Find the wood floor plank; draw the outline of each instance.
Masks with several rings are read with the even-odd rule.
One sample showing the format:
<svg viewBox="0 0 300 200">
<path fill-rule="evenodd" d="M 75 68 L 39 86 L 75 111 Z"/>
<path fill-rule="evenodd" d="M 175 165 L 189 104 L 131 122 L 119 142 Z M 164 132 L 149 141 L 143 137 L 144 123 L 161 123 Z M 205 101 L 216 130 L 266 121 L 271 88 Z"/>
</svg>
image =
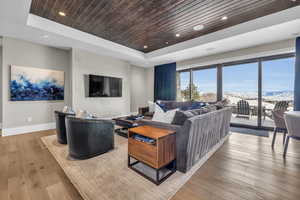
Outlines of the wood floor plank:
<svg viewBox="0 0 300 200">
<path fill-rule="evenodd" d="M 49 195 L 51 200 L 58 200 L 56 199 L 65 200 L 72 200 L 71 198 L 66 191 L 63 184 L 62 183 L 58 183 L 53 185 L 52 185 L 48 187 L 47 186 L 47 191 Z"/>
<path fill-rule="evenodd" d="M 16 176 L 8 179 L 8 192 L 9 200 L 29 200 L 31 199 L 28 191 L 27 185 L 26 185 L 24 176 Z"/>
</svg>

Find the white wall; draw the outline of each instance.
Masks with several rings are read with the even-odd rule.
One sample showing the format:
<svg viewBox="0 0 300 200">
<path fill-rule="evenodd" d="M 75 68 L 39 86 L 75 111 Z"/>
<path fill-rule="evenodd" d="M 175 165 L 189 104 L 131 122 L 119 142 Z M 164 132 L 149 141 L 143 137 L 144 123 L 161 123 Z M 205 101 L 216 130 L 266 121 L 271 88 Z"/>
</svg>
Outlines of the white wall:
<svg viewBox="0 0 300 200">
<path fill-rule="evenodd" d="M 72 49 L 72 74 L 73 106 L 75 110 L 82 109 L 95 114 L 100 117 L 114 117 L 119 116 L 126 115 L 130 114 L 131 98 L 131 90 L 130 86 L 131 70 L 130 71 L 131 66 L 126 62 L 108 57 L 100 56 L 92 53 L 76 49 Z M 93 98 L 85 97 L 84 76 L 89 74 L 100 75 L 122 78 L 122 97 L 115 97 Z"/>
<path fill-rule="evenodd" d="M 2 45 L 1 47 L 2 43 L 2 39 L 0 37 L 0 43 L 1 41 L 0 46 L 0 128 L 2 128 L 2 92 L 3 94 L 2 90 L 2 86 L 1 88 L 2 84 Z"/>
<path fill-rule="evenodd" d="M 153 68 L 146 68 L 135 66 L 131 66 L 131 78 L 130 82 L 131 88 L 131 112 L 135 113 L 138 112 L 138 108 L 140 107 L 144 107 L 148 105 L 148 101 L 153 100 L 153 93 L 154 87 L 153 78 L 154 80 Z"/>
<path fill-rule="evenodd" d="M 241 60 L 254 58 L 259 57 L 288 53 L 296 51 L 295 50 L 295 40 L 293 39 L 291 40 L 286 40 L 268 44 L 256 46 L 238 50 L 228 52 L 202 57 L 200 57 L 183 61 L 177 62 L 177 70 L 181 70 L 183 69 L 209 65 L 222 63 Z"/>
<path fill-rule="evenodd" d="M 150 67 L 152 68 L 147 68 L 146 71 L 146 84 L 148 89 L 146 94 L 147 100 L 148 101 L 153 101 L 154 99 L 154 67 Z"/>
<path fill-rule="evenodd" d="M 7 135 L 27 132 L 53 126 L 54 118 L 54 110 L 61 110 L 63 106 L 71 103 L 70 76 L 70 51 L 62 50 L 45 46 L 19 40 L 5 37 L 3 40 L 3 60 L 2 79 L 3 77 L 2 86 L 3 94 L 2 98 L 3 102 L 2 108 L 3 112 L 3 129 L 2 134 Z M 65 101 L 39 101 L 13 102 L 9 100 L 10 95 L 9 94 L 10 68 L 11 65 L 15 65 L 32 67 L 50 69 L 65 71 Z M 27 120 L 32 117 L 32 121 Z"/>
</svg>

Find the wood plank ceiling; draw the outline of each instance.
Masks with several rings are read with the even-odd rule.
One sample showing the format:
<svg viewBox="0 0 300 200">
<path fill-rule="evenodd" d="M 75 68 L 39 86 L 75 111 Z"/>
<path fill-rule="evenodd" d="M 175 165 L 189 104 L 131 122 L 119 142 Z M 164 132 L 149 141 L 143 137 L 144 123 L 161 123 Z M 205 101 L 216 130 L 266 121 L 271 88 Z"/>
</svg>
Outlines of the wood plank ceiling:
<svg viewBox="0 0 300 200">
<path fill-rule="evenodd" d="M 146 53 L 168 46 L 191 39 L 251 20 L 260 17 L 296 6 L 300 4 L 300 0 L 199 0 L 32 0 L 31 13 L 74 28 L 100 37 Z M 204 29 L 198 31 L 192 30 L 195 25 L 204 25 Z M 59 15 L 59 12 L 64 12 L 66 16 Z M 225 16 L 229 18 L 225 20 L 220 20 Z M 177 38 L 176 34 L 181 34 Z"/>
</svg>

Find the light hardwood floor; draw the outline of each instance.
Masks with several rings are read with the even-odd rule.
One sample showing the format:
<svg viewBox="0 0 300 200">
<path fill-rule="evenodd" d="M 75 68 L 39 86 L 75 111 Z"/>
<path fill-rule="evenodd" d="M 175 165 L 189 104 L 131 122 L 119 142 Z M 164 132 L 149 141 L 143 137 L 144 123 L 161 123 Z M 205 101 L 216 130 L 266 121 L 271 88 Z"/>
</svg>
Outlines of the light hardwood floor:
<svg viewBox="0 0 300 200">
<path fill-rule="evenodd" d="M 236 134 L 234 133 L 221 149 L 214 154 L 193 176 L 177 193 L 171 200 L 211 200 L 215 199 L 222 200 L 238 200 L 275 199 L 296 200 L 300 199 L 300 142 L 292 140 L 286 161 L 282 157 L 282 137 L 278 134 L 276 147 L 273 152 L 270 147 L 272 137 L 266 138 L 248 135 Z M 82 199 L 55 160 L 42 143 L 39 137 L 54 134 L 54 131 L 43 131 L 43 132 L 0 138 L 0 199 L 5 200 L 9 199 L 18 200 L 80 200 Z"/>
</svg>

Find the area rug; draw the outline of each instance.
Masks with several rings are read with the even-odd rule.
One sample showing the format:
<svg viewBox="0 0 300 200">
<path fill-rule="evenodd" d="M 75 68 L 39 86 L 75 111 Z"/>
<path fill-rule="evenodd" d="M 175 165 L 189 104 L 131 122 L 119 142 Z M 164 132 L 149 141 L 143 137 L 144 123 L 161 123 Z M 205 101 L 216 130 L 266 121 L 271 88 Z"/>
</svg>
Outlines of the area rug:
<svg viewBox="0 0 300 200">
<path fill-rule="evenodd" d="M 187 173 L 176 172 L 160 185 L 158 186 L 154 184 L 127 167 L 127 140 L 119 136 L 115 135 L 115 149 L 105 154 L 86 160 L 73 160 L 68 157 L 68 150 L 67 145 L 61 145 L 56 140 L 56 135 L 42 137 L 43 142 L 52 154 L 64 171 L 74 186 L 85 200 L 169 200 L 190 178 L 204 163 L 223 143 L 226 139 L 226 138 L 212 149 L 212 150 Z"/>
</svg>

